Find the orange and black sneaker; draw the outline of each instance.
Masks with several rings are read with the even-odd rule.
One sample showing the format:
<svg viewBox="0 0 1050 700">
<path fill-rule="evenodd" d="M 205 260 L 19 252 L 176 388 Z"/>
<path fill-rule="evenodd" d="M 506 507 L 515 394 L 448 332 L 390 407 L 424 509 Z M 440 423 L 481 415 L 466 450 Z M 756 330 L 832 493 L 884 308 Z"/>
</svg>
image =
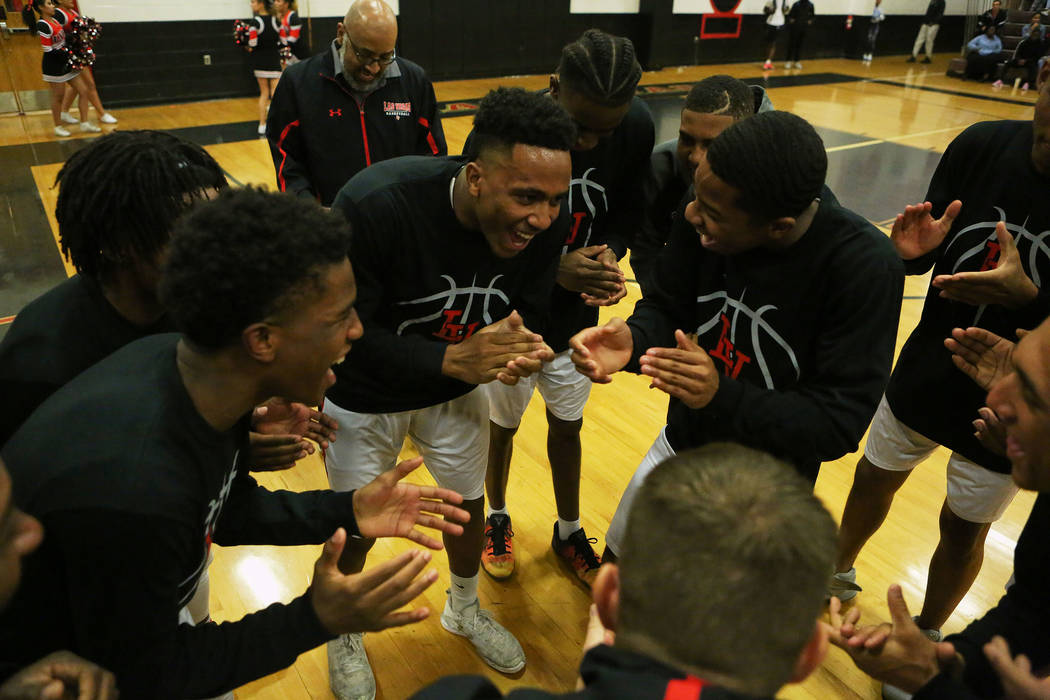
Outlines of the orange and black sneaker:
<svg viewBox="0 0 1050 700">
<path fill-rule="evenodd" d="M 510 515 L 494 514 L 486 518 L 485 537 L 485 544 L 481 560 L 482 566 L 489 575 L 497 579 L 504 579 L 510 576 L 514 571 L 513 538 Z"/>
<path fill-rule="evenodd" d="M 600 566 L 600 561 L 593 549 L 592 544 L 597 544 L 597 538 L 587 538 L 583 528 L 577 530 L 569 536 L 568 540 L 560 540 L 557 523 L 555 523 L 551 546 L 557 555 L 573 572 L 578 579 L 589 588 L 596 577 Z"/>
</svg>

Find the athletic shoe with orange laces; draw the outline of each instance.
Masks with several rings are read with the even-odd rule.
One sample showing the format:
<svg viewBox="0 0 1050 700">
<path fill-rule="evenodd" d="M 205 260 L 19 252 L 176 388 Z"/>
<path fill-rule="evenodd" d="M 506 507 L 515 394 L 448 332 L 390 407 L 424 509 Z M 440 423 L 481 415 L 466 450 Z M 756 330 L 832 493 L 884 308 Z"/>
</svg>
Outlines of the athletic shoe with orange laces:
<svg viewBox="0 0 1050 700">
<path fill-rule="evenodd" d="M 510 515 L 494 514 L 487 517 L 485 531 L 485 545 L 482 555 L 481 565 L 489 575 L 497 579 L 505 579 L 513 573 L 514 567 L 514 560 L 512 539 L 514 534 L 511 525 Z"/>
<path fill-rule="evenodd" d="M 562 540 L 559 536 L 557 523 L 555 523 L 552 541 L 552 547 L 557 555 L 573 572 L 578 579 L 589 588 L 596 577 L 600 566 L 600 561 L 591 545 L 597 543 L 597 538 L 587 538 L 583 528 L 577 530 L 569 536 L 568 540 Z"/>
</svg>

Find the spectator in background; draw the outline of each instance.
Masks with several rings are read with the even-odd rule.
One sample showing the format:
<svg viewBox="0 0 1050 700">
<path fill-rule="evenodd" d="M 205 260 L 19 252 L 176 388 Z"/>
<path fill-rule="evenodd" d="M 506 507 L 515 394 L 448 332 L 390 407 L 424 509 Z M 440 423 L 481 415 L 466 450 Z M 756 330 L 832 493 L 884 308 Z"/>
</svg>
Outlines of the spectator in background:
<svg viewBox="0 0 1050 700">
<path fill-rule="evenodd" d="M 810 0 L 799 0 L 792 5 L 787 18 L 789 34 L 787 60 L 785 64 L 786 69 L 794 68 L 801 69 L 803 64 L 799 61 L 801 49 L 807 30 L 812 23 L 815 12 L 813 4 Z"/>
<path fill-rule="evenodd" d="M 932 62 L 933 47 L 935 38 L 939 29 L 939 24 L 944 14 L 946 5 L 945 0 L 930 0 L 913 48 L 912 55 L 906 60 L 911 63 L 916 61 L 920 49 L 925 42 L 925 56 L 922 63 L 927 64 Z"/>
<path fill-rule="evenodd" d="M 882 23 L 885 17 L 883 12 L 880 7 L 882 0 L 875 0 L 875 6 L 869 22 L 869 26 L 866 41 L 867 52 L 863 56 L 864 62 L 870 62 L 873 58 L 873 54 L 877 37 Z"/>
<path fill-rule="evenodd" d="M 989 26 L 994 27 L 997 34 L 1000 29 L 1007 21 L 1007 12 L 1001 8 L 1001 0 L 993 0 L 992 7 L 981 15 L 978 20 L 978 27 L 979 33 L 984 33 Z"/>
<path fill-rule="evenodd" d="M 772 60 L 775 53 L 778 36 L 785 23 L 785 6 L 786 0 L 767 0 L 763 10 L 766 17 L 766 31 L 764 42 L 767 50 L 766 59 L 762 70 L 773 70 Z"/>
<path fill-rule="evenodd" d="M 1031 17 L 1029 24 L 1022 29 L 1022 38 L 1025 39 L 1033 38 L 1040 42 L 1044 40 L 1046 36 L 1046 27 L 1042 23 L 1042 18 L 1041 14 L 1037 13 Z"/>
<path fill-rule="evenodd" d="M 1030 86 L 1034 86 L 1041 57 L 1045 51 L 1044 39 L 1045 28 L 1042 24 L 1038 13 L 1033 15 L 1031 23 L 1025 26 L 1022 33 L 1023 38 L 1016 48 L 1009 63 L 1010 67 L 1016 67 L 1025 70 L 1025 81 L 1022 86 L 1022 90 L 1028 90 Z M 993 86 L 1002 87 L 1002 79 L 997 79 Z"/>
<path fill-rule="evenodd" d="M 994 71 L 999 54 L 1002 50 L 1002 42 L 996 34 L 996 28 L 994 24 L 985 25 L 983 33 L 973 38 L 967 45 L 968 52 L 966 60 L 965 78 L 984 82 Z"/>
</svg>

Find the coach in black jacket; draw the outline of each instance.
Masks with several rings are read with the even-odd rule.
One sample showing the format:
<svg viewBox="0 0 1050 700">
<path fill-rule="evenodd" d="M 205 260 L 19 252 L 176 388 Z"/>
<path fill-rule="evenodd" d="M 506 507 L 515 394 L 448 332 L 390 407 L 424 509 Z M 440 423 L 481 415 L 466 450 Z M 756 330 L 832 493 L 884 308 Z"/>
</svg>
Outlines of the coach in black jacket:
<svg viewBox="0 0 1050 700">
<path fill-rule="evenodd" d="M 337 36 L 328 50 L 287 68 L 272 98 L 267 124 L 267 135 L 276 172 L 277 186 L 282 191 L 316 198 L 325 206 L 330 206 L 338 190 L 349 178 L 372 163 L 403 155 L 447 155 L 447 147 L 437 111 L 433 86 L 421 67 L 394 54 L 398 26 L 392 11 L 380 0 L 356 0 L 338 27 Z"/>
</svg>

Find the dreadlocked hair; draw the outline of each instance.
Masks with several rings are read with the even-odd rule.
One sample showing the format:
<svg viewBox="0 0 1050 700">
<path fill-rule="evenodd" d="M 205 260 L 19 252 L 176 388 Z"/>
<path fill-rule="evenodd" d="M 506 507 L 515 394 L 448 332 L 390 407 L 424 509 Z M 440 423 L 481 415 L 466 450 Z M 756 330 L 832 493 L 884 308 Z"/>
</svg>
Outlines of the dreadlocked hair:
<svg viewBox="0 0 1050 700">
<path fill-rule="evenodd" d="M 236 342 L 246 327 L 292 310 L 308 298 L 324 291 L 324 274 L 329 267 L 346 261 L 350 243 L 350 226 L 341 215 L 325 210 L 315 201 L 251 187 L 229 190 L 195 208 L 178 222 L 163 269 L 159 289 L 159 298 L 177 327 L 193 345 L 206 350 L 217 350 Z"/>
<path fill-rule="evenodd" d="M 207 197 L 210 190 L 223 189 L 228 186 L 222 169 L 214 159 L 199 146 L 160 131 L 116 131 L 91 142 L 71 156 L 58 173 L 55 183 L 59 188 L 56 212 L 61 250 L 80 274 L 102 281 L 114 270 L 137 260 L 153 260 L 166 247 L 176 219 L 196 202 Z"/>
<path fill-rule="evenodd" d="M 707 152 L 707 160 L 712 172 L 741 193 L 737 205 L 756 219 L 767 221 L 782 217 L 795 217 L 802 213 L 819 194 L 824 184 L 827 170 L 827 155 L 821 138 L 806 120 L 785 111 L 768 111 L 737 121 L 712 141 Z"/>
<path fill-rule="evenodd" d="M 749 86 L 737 79 L 727 75 L 714 75 L 701 80 L 692 87 L 686 99 L 685 109 L 695 112 L 729 116 L 736 120 L 750 116 L 755 113 L 753 92 Z"/>
<path fill-rule="evenodd" d="M 636 57 L 634 46 L 630 39 L 609 34 L 597 29 L 589 29 L 578 39 L 563 48 L 557 71 L 561 85 L 580 93 L 589 99 L 603 106 L 619 106 L 631 100 L 641 76 L 642 69 Z"/>
<path fill-rule="evenodd" d="M 540 93 L 529 92 L 521 88 L 510 88 L 502 87 L 493 90 L 480 101 L 478 111 L 475 117 L 473 131 L 466 145 L 464 153 L 470 160 L 475 160 L 481 152 L 493 148 L 508 150 L 519 144 L 564 151 L 570 150 L 576 139 L 576 125 L 564 108 L 555 101 Z"/>
</svg>

